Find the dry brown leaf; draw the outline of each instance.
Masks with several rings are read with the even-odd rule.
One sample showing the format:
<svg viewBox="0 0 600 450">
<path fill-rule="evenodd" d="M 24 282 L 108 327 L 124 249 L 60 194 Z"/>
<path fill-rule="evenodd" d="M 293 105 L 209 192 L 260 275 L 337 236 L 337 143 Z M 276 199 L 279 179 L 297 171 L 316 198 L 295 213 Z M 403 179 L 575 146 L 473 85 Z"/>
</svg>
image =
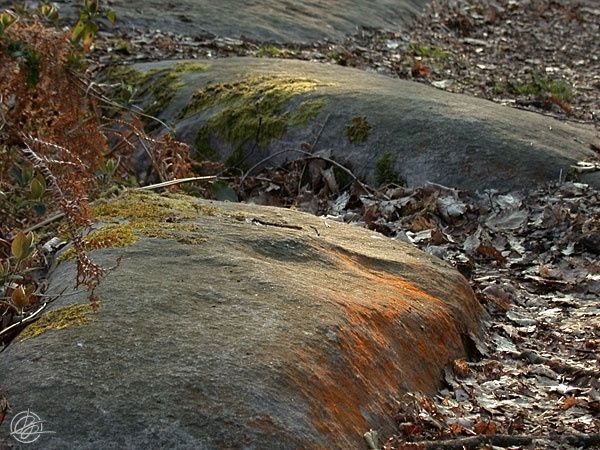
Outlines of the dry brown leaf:
<svg viewBox="0 0 600 450">
<path fill-rule="evenodd" d="M 495 423 L 490 421 L 480 421 L 474 425 L 473 431 L 478 434 L 491 435 L 496 434 L 497 432 L 497 427 Z"/>
</svg>

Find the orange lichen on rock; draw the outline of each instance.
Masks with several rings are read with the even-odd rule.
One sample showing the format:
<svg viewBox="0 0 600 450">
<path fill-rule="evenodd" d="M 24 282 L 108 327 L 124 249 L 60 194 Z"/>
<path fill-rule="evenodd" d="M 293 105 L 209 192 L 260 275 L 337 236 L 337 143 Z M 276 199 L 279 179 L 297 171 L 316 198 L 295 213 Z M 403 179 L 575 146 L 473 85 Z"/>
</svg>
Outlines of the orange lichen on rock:
<svg viewBox="0 0 600 450">
<path fill-rule="evenodd" d="M 310 375 L 292 374 L 296 383 L 302 387 L 311 406 L 313 424 L 320 432 L 341 439 L 345 436 L 362 434 L 372 428 L 391 429 L 395 405 L 393 400 L 408 390 L 431 393 L 442 378 L 444 367 L 456 358 L 466 354 L 461 336 L 464 331 L 457 327 L 457 314 L 471 315 L 462 322 L 475 320 L 465 297 L 475 303 L 472 292 L 462 286 L 466 281 L 459 277 L 449 280 L 431 280 L 432 285 L 447 287 L 447 296 L 442 297 L 426 291 L 420 286 L 396 273 L 392 273 L 370 265 L 368 258 L 335 250 L 333 255 L 340 271 L 347 274 L 348 284 L 341 290 L 329 287 L 316 293 L 338 305 L 342 311 L 343 323 L 337 327 L 336 340 L 339 347 L 336 355 L 321 355 L 322 346 L 296 349 L 295 353 L 302 363 L 300 371 Z"/>
</svg>

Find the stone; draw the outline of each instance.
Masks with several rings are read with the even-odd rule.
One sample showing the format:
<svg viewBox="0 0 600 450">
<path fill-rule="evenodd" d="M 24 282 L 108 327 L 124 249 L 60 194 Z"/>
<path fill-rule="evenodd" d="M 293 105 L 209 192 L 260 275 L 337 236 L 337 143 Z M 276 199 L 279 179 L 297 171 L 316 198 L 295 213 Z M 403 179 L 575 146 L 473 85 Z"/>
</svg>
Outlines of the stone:
<svg viewBox="0 0 600 450">
<path fill-rule="evenodd" d="M 197 159 L 214 159 L 245 168 L 275 166 L 307 155 L 297 152 L 316 142 L 314 154 L 335 159 L 371 185 L 378 185 L 382 178 L 404 180 L 412 187 L 430 182 L 471 190 L 485 189 L 516 190 L 559 179 L 572 171 L 569 166 L 595 156 L 589 145 L 596 140 L 594 127 L 564 122 L 545 116 L 496 104 L 486 100 L 450 93 L 419 83 L 391 78 L 346 67 L 301 61 L 249 58 L 229 58 L 211 61 L 196 61 L 202 70 L 184 70 L 186 62 L 159 62 L 139 64 L 125 69 L 114 69 L 105 76 L 128 83 L 126 73 L 134 83 L 144 80 L 137 99 L 140 106 L 157 113 L 159 118 L 173 126 L 179 138 L 193 146 Z M 578 175 L 582 181 L 600 187 L 600 171 Z M 163 86 L 165 79 L 173 79 L 173 69 L 179 77 L 169 90 L 161 89 L 160 95 L 153 94 L 152 86 Z"/>
<path fill-rule="evenodd" d="M 362 228 L 290 210 L 252 205 L 206 201 L 175 194 L 163 195 L 131 192 L 115 200 L 95 205 L 96 215 L 117 235 L 127 223 L 137 239 L 126 242 L 104 233 L 106 249 L 96 243 L 90 257 L 107 268 L 121 261 L 97 289 L 102 302 L 99 312 L 90 312 L 84 292 L 71 292 L 75 271 L 73 259 L 60 258 L 50 275 L 50 293 L 62 293 L 40 320 L 32 325 L 9 346 L 0 359 L 0 383 L 12 406 L 2 431 L 18 412 L 29 410 L 44 420 L 44 429 L 55 433 L 40 436 L 38 444 L 45 449 L 140 448 L 203 449 L 282 449 L 363 448 L 363 433 L 375 428 L 385 435 L 394 430 L 395 399 L 410 390 L 433 394 L 440 385 L 445 367 L 457 358 L 473 356 L 472 346 L 480 334 L 481 308 L 466 280 L 447 264 L 410 246 Z M 110 247 L 112 241 L 124 246 Z"/>
<path fill-rule="evenodd" d="M 116 28 L 122 30 L 136 29 L 157 30 L 201 37 L 209 35 L 273 42 L 306 43 L 324 39 L 341 40 L 349 33 L 355 33 L 361 27 L 390 29 L 396 31 L 407 23 L 428 4 L 430 0 L 377 0 L 366 2 L 351 0 L 337 0 L 334 7 L 329 3 L 303 0 L 264 0 L 258 1 L 236 0 L 180 0 L 170 2 L 166 8 L 163 0 L 111 0 L 108 4 L 117 14 Z M 55 0 L 55 4 L 60 8 L 61 16 L 69 18 L 70 25 L 77 16 L 77 4 L 69 0 Z M 13 0 L 0 0 L 0 7 L 13 7 Z M 28 0 L 27 3 L 34 4 L 38 2 Z"/>
</svg>

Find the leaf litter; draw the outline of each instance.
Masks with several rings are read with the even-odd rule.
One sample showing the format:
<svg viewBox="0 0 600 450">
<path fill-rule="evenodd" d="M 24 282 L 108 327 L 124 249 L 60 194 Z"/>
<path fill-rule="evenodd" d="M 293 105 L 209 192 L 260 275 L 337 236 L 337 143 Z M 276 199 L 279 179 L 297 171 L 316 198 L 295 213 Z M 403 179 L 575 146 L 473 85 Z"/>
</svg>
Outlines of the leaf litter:
<svg viewBox="0 0 600 450">
<path fill-rule="evenodd" d="M 399 432 L 384 445 L 385 449 L 438 448 L 412 445 L 421 441 L 454 440 L 454 444 L 469 443 L 455 438 L 482 435 L 515 435 L 533 438 L 525 445 L 509 439 L 510 448 L 532 448 L 563 449 L 599 445 L 600 419 L 600 245 L 600 193 L 585 184 L 564 183 L 535 189 L 525 195 L 517 193 L 501 195 L 493 191 L 471 194 L 455 190 L 450 198 L 447 191 L 434 186 L 411 189 L 393 189 L 379 194 L 394 198 L 397 207 L 379 206 L 370 199 L 364 203 L 370 211 L 368 220 L 361 220 L 366 227 L 387 230 L 390 237 L 404 240 L 452 264 L 466 276 L 487 313 L 487 349 L 478 361 L 455 361 L 452 368 L 445 373 L 445 387 L 432 400 L 413 394 L 402 400 L 398 418 Z M 417 223 L 427 223 L 431 228 L 414 234 L 409 231 Z M 448 215 L 445 207 L 453 197 L 458 215 Z M 405 208 L 407 197 L 417 202 L 410 211 Z M 437 209 L 427 208 L 435 197 Z M 477 449 L 486 442 L 473 440 Z M 423 238 L 414 238 L 425 231 L 430 232 Z"/>
</svg>

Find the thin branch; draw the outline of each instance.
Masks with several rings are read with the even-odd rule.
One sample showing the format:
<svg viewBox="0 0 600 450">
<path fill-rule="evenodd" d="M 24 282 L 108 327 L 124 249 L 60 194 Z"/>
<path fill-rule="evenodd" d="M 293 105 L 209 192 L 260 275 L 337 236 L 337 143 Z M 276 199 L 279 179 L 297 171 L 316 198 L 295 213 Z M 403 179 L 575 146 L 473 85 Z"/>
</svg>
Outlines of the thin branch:
<svg viewBox="0 0 600 450">
<path fill-rule="evenodd" d="M 257 167 L 271 159 L 279 155 L 289 152 L 295 152 L 306 156 L 307 157 L 302 159 L 319 159 L 335 166 L 346 173 L 366 192 L 372 194 L 377 193 L 358 179 L 354 174 L 354 173 L 344 166 L 336 161 L 319 155 L 315 155 L 310 152 L 298 149 L 287 149 L 272 154 L 262 160 L 250 168 L 242 177 L 240 181 L 240 185 L 243 185 L 243 183 L 249 174 Z"/>
<path fill-rule="evenodd" d="M 197 177 L 193 177 L 178 179 L 171 180 L 155 184 L 145 186 L 132 189 L 137 191 L 158 189 L 164 187 L 196 181 L 205 180 L 203 181 L 215 179 L 218 177 L 216 176 L 201 176 Z"/>
<path fill-rule="evenodd" d="M 402 443 L 405 445 L 414 445 L 421 450 L 463 450 L 477 449 L 485 444 L 500 447 L 507 447 L 519 445 L 528 445 L 538 437 L 533 436 L 513 435 L 479 435 L 453 439 L 434 441 L 415 441 Z"/>
<path fill-rule="evenodd" d="M 51 216 L 48 218 L 24 230 L 25 234 L 36 230 L 50 224 L 51 223 L 64 217 L 66 215 L 65 214 L 61 212 Z"/>
<path fill-rule="evenodd" d="M 310 153 L 314 153 L 315 149 L 330 118 L 331 114 L 328 114 L 323 122 L 321 127 L 314 140 L 308 147 Z M 302 179 L 303 179 L 306 168 L 306 164 L 304 164 L 299 177 L 298 182 L 297 192 L 299 193 L 301 188 Z"/>
<path fill-rule="evenodd" d="M 104 95 L 94 87 L 94 83 L 89 84 L 78 76 L 76 76 L 77 80 L 86 87 L 86 94 L 89 94 L 91 91 L 92 96 L 101 101 L 116 108 L 132 112 L 140 116 L 156 121 L 168 130 L 174 134 L 175 130 L 160 119 L 154 116 L 144 113 L 140 107 L 133 105 L 130 107 L 115 102 Z"/>
</svg>

